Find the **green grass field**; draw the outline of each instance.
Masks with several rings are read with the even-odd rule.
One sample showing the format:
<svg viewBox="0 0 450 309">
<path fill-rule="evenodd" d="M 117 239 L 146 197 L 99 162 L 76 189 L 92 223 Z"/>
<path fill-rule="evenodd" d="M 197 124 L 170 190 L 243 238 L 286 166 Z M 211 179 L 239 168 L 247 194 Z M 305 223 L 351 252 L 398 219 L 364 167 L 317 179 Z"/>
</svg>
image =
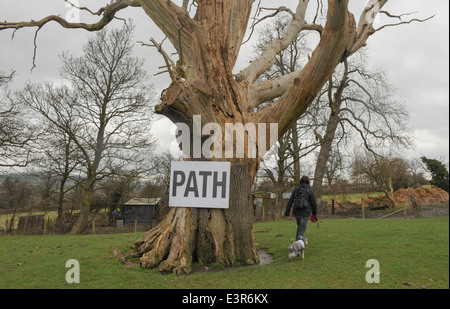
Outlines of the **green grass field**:
<svg viewBox="0 0 450 309">
<path fill-rule="evenodd" d="M 339 289 L 354 288 L 361 289 L 384 288 L 393 289 L 416 288 L 449 288 L 449 218 L 423 218 L 408 220 L 392 219 L 378 220 L 338 219 L 320 220 L 320 230 L 313 223 L 308 226 L 307 234 L 309 241 L 304 260 L 297 258 L 289 263 L 287 255 L 287 247 L 294 237 L 296 226 L 294 221 L 276 221 L 255 224 L 255 238 L 259 249 L 264 249 L 274 257 L 272 264 L 219 270 L 194 272 L 189 276 L 162 275 L 156 270 L 148 270 L 120 263 L 113 255 L 114 250 L 126 251 L 143 233 L 130 234 L 69 236 L 0 236 L 0 288 L 51 288 L 74 289 L 107 288 L 208 289 L 297 289 L 314 288 Z M 380 264 L 380 284 L 366 284 L 366 262 L 370 259 L 377 259 Z M 68 269 L 65 265 L 68 259 L 77 259 L 80 264 L 80 284 L 67 284 L 65 278 Z"/>
</svg>

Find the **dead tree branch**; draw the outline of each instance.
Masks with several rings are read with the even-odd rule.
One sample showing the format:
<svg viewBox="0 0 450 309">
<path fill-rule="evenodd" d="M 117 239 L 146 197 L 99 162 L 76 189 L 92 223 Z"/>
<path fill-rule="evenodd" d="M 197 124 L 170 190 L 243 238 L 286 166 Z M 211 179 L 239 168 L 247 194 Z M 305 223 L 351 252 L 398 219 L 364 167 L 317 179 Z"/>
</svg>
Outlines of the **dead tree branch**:
<svg viewBox="0 0 450 309">
<path fill-rule="evenodd" d="M 172 82 L 176 80 L 175 71 L 174 71 L 176 67 L 175 62 L 174 62 L 163 48 L 162 45 L 164 42 L 166 38 L 160 43 L 156 43 L 158 42 L 153 38 L 150 39 L 150 40 L 152 44 L 148 44 L 141 41 L 136 42 L 139 43 L 143 46 L 153 47 L 157 49 L 157 50 L 162 56 L 165 62 L 165 66 L 159 68 L 161 69 L 166 68 L 166 70 L 155 74 L 155 76 L 159 75 L 163 73 L 169 73 L 169 74 L 171 78 Z"/>
<path fill-rule="evenodd" d="M 402 16 L 410 15 L 414 13 L 410 13 L 398 15 L 393 15 L 389 13 L 384 11 L 380 11 L 380 13 L 383 13 L 390 17 L 394 18 L 398 18 L 400 21 L 400 22 L 392 24 L 387 24 L 380 27 L 376 29 L 374 29 L 374 32 L 377 32 L 387 27 L 390 27 L 397 26 L 405 24 L 409 24 L 413 22 L 425 22 L 433 18 L 434 18 L 435 15 L 433 15 L 427 18 L 423 19 L 414 18 L 406 21 L 402 21 Z"/>
<path fill-rule="evenodd" d="M 76 22 L 69 22 L 65 19 L 56 15 L 51 15 L 37 21 L 32 20 L 27 22 L 0 22 L 0 31 L 8 29 L 14 29 L 12 37 L 14 37 L 15 30 L 16 31 L 23 28 L 37 28 L 33 39 L 34 49 L 33 55 L 32 70 L 36 67 L 37 37 L 40 30 L 48 23 L 53 21 L 68 29 L 84 29 L 88 31 L 97 31 L 102 29 L 114 19 L 115 19 L 118 12 L 128 7 L 139 7 L 140 5 L 137 0 L 120 0 L 112 2 L 107 6 L 100 8 L 96 13 L 85 7 L 77 7 L 69 1 L 64 0 L 76 9 L 87 11 L 93 15 L 102 16 L 102 17 L 98 22 L 91 24 Z"/>
</svg>

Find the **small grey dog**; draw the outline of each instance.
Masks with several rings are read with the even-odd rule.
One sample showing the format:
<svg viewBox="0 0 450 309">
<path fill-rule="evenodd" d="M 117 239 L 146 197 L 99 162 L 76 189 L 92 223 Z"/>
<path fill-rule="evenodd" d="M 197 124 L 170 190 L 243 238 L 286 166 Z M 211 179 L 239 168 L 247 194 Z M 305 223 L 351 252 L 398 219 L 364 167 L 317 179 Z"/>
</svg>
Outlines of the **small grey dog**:
<svg viewBox="0 0 450 309">
<path fill-rule="evenodd" d="M 291 243 L 288 248 L 289 250 L 289 261 L 292 261 L 292 258 L 296 256 L 300 256 L 300 254 L 304 260 L 304 252 L 305 248 L 308 243 L 307 237 L 301 236 L 299 240 L 296 241 Z"/>
</svg>

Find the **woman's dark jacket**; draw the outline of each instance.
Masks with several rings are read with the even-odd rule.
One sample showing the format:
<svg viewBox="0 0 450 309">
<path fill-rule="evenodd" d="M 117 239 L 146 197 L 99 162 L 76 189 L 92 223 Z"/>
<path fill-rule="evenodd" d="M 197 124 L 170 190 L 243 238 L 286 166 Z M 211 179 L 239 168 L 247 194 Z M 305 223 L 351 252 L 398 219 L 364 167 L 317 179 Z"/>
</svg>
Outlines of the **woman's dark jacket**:
<svg viewBox="0 0 450 309">
<path fill-rule="evenodd" d="M 294 189 L 293 193 L 292 193 L 286 208 L 285 215 L 285 216 L 289 216 L 291 207 L 294 205 L 293 215 L 296 217 L 309 217 L 311 213 L 315 216 L 316 216 L 317 212 L 317 205 L 316 201 L 315 196 L 309 184 L 305 183 L 301 183 L 298 187 Z M 300 189 L 301 190 L 305 191 L 309 202 L 309 204 L 306 208 L 299 210 L 296 209 L 294 203 L 296 197 L 299 193 Z"/>
</svg>

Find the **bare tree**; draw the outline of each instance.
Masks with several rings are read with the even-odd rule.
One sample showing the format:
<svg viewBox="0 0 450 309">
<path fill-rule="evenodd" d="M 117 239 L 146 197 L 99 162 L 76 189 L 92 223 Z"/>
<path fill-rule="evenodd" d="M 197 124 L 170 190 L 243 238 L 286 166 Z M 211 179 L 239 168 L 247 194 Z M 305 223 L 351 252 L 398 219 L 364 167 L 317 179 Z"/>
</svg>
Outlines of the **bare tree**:
<svg viewBox="0 0 450 309">
<path fill-rule="evenodd" d="M 140 197 L 158 197 L 162 198 L 162 199 L 156 210 L 156 218 L 157 222 L 161 221 L 167 214 L 170 210 L 168 206 L 170 185 L 171 166 L 171 162 L 174 161 L 181 160 L 181 158 L 174 157 L 171 153 L 163 153 L 152 156 L 151 162 L 152 160 L 151 169 L 150 180 L 146 183 L 144 189 L 140 193 Z"/>
<path fill-rule="evenodd" d="M 274 150 L 275 162 L 274 166 L 270 166 L 265 163 L 267 162 L 262 162 L 262 174 L 259 178 L 271 180 L 272 186 L 272 192 L 276 194 L 277 198 L 276 199 L 277 209 L 282 209 L 282 194 L 294 185 L 293 180 L 292 174 L 290 173 L 293 162 L 294 163 L 291 159 L 292 154 L 292 150 L 288 141 L 290 136 L 286 134 L 280 138 L 278 147 Z M 264 160 L 267 161 L 267 158 Z"/>
<path fill-rule="evenodd" d="M 32 149 L 29 145 L 36 137 L 36 131 L 31 124 L 25 120 L 27 116 L 21 110 L 11 96 L 7 86 L 12 80 L 14 75 L 14 71 L 8 75 L 0 73 L 0 167 L 25 167 L 33 160 Z"/>
<path fill-rule="evenodd" d="M 8 175 L 3 182 L 2 186 L 5 192 L 5 199 L 7 202 L 8 208 L 13 210 L 12 215 L 8 223 L 9 224 L 6 228 L 7 232 L 10 232 L 14 227 L 15 217 L 19 209 L 25 209 L 28 205 L 30 201 L 32 193 L 32 189 L 29 184 L 15 176 Z"/>
<path fill-rule="evenodd" d="M 330 181 L 335 178 L 338 165 L 342 169 L 342 156 L 340 144 L 348 145 L 359 139 L 367 150 L 379 152 L 384 147 L 400 148 L 407 147 L 411 144 L 407 124 L 409 119 L 407 110 L 403 104 L 392 100 L 392 91 L 385 73 L 381 71 L 371 71 L 367 69 L 367 62 L 364 50 L 360 50 L 355 56 L 339 65 L 310 108 L 302 115 L 293 128 L 286 133 L 290 138 L 284 136 L 279 139 L 278 161 L 274 168 L 265 167 L 263 170 L 274 185 L 275 191 L 279 194 L 285 191 L 293 182 L 285 178 L 293 166 L 293 174 L 294 184 L 299 182 L 300 176 L 300 158 L 304 157 L 319 148 L 315 170 L 313 188 L 317 198 L 321 196 L 323 177 Z M 277 78 L 301 69 L 306 64 L 309 51 L 308 42 L 305 34 L 300 33 L 287 48 L 279 53 L 273 66 L 262 75 L 261 81 Z M 257 53 L 264 51 L 265 47 L 274 40 L 281 38 L 289 24 L 289 20 L 286 15 L 280 14 L 260 31 L 260 39 L 256 46 Z"/>
<path fill-rule="evenodd" d="M 91 31 L 100 30 L 113 20 L 117 12 L 129 7 L 140 7 L 164 33 L 177 52 L 178 60 L 174 62 L 162 48 L 158 48 L 166 63 L 165 69 L 170 75 L 173 83 L 162 93 L 161 104 L 156 107 L 156 112 L 167 117 L 176 123 L 185 123 L 192 129 L 194 115 L 201 115 L 204 123 L 218 123 L 223 129 L 226 123 L 265 124 L 278 123 L 279 137 L 286 133 L 308 108 L 329 78 L 337 65 L 365 45 L 368 37 L 378 31 L 373 26 L 374 18 L 388 0 L 369 0 L 357 21 L 349 9 L 349 1 L 329 0 L 327 10 L 317 10 L 319 16 L 324 11 L 324 18 L 315 18 L 311 24 L 304 18 L 311 1 L 299 0 L 295 11 L 285 8 L 274 9 L 274 13 L 286 11 L 293 17 L 282 37 L 273 41 L 260 56 L 237 74 L 233 73 L 255 1 L 251 0 L 224 0 L 210 1 L 194 0 L 196 11 L 188 13 L 189 1 L 177 5 L 171 0 L 116 0 L 95 12 L 86 8 L 80 8 L 100 17 L 94 24 L 71 23 L 56 15 L 48 16 L 40 20 L 25 22 L 0 22 L 0 30 L 33 27 L 38 31 L 51 20 L 66 28 L 81 28 Z M 251 201 L 251 188 L 260 164 L 260 158 L 267 150 L 259 149 L 259 157 L 232 158 L 230 209 L 226 210 L 193 209 L 185 208 L 172 209 L 162 222 L 136 243 L 136 248 L 142 256 L 140 262 L 143 267 L 158 267 L 162 271 L 172 271 L 178 274 L 188 274 L 195 258 L 202 264 L 216 262 L 226 265 L 243 264 L 254 264 L 259 262 L 253 235 L 253 209 Z M 301 31 L 315 31 L 320 34 L 320 41 L 307 63 L 302 69 L 265 82 L 258 82 L 259 77 L 275 63 L 277 53 L 288 47 Z M 320 19 L 324 24 L 317 24 Z"/>
<path fill-rule="evenodd" d="M 419 158 L 413 158 L 408 161 L 408 165 L 410 177 L 410 184 L 412 188 L 417 188 L 423 186 L 423 185 L 428 183 L 428 182 L 425 176 L 425 168 Z"/>
<path fill-rule="evenodd" d="M 38 143 L 35 143 L 40 155 L 40 160 L 36 162 L 40 169 L 51 175 L 56 183 L 58 195 L 57 200 L 57 215 L 56 226 L 60 229 L 62 221 L 64 198 L 67 193 L 74 188 L 74 185 L 70 186 L 67 185 L 69 180 L 79 181 L 81 176 L 79 172 L 75 174 L 73 173 L 78 171 L 82 162 L 82 155 L 74 141 L 69 133 L 73 124 L 70 121 L 70 117 L 67 117 L 65 123 L 61 123 L 60 127 L 55 126 L 48 118 L 52 118 L 56 115 L 47 115 L 47 117 L 41 117 L 40 122 L 43 127 L 43 131 Z M 52 101 L 61 102 L 66 100 L 65 95 L 70 95 L 64 91 L 55 91 L 55 96 L 51 97 L 47 97 L 48 102 Z M 57 106 L 58 103 L 49 103 L 49 105 Z"/>
<path fill-rule="evenodd" d="M 55 200 L 55 185 L 57 180 L 54 176 L 50 171 L 45 171 L 47 172 L 36 174 L 37 178 L 38 177 L 42 180 L 35 188 L 36 194 L 39 200 L 39 210 L 46 212 L 53 208 Z M 31 173 L 32 176 L 35 173 Z"/>
<path fill-rule="evenodd" d="M 381 190 L 391 203 L 392 208 L 397 206 L 393 194 L 396 190 L 402 187 L 406 187 L 406 182 L 408 181 L 408 177 L 407 173 L 408 169 L 406 161 L 404 159 L 390 155 L 384 155 L 384 156 L 375 154 L 367 150 L 363 152 L 356 153 L 353 159 L 352 175 L 357 177 L 361 176 L 371 184 L 376 185 Z"/>
<path fill-rule="evenodd" d="M 263 164 L 262 173 L 261 177 L 267 177 L 273 184 L 275 193 L 278 195 L 277 202 L 279 205 L 282 200 L 282 195 L 287 189 L 300 182 L 300 159 L 305 157 L 316 149 L 320 144 L 313 139 L 309 139 L 309 133 L 313 131 L 315 127 L 309 112 L 305 112 L 300 118 L 278 141 L 277 150 L 270 153 L 269 157 L 264 159 L 266 161 L 277 161 L 273 164 Z M 292 40 L 288 47 L 277 54 L 275 63 L 259 78 L 259 82 L 269 81 L 286 75 L 301 70 L 307 62 L 308 56 L 311 51 L 307 37 L 308 33 L 301 33 L 297 37 Z M 266 24 L 259 32 L 258 42 L 255 46 L 256 58 L 275 40 L 281 39 L 289 26 L 291 21 L 291 16 L 287 11 L 276 16 L 274 20 Z M 261 109 L 273 102 L 267 102 L 256 109 Z"/>
<path fill-rule="evenodd" d="M 335 181 L 343 178 L 341 173 L 348 168 L 344 165 L 344 160 L 343 155 L 340 151 L 339 149 L 335 149 L 333 150 L 332 150 L 324 172 L 324 178 L 326 179 L 328 187 L 332 187 L 331 186 Z"/>
<path fill-rule="evenodd" d="M 133 25 L 126 24 L 121 30 L 101 31 L 90 39 L 83 49 L 84 55 L 80 57 L 74 57 L 65 52 L 61 57 L 63 63 L 62 76 L 70 81 L 72 89 L 65 87 L 56 88 L 52 84 L 38 85 L 28 85 L 19 95 L 21 101 L 44 117 L 46 121 L 58 131 L 62 133 L 61 137 L 66 139 L 65 150 L 75 147 L 83 166 L 82 170 L 84 194 L 79 218 L 73 227 L 72 233 L 81 233 L 87 227 L 90 210 L 90 202 L 95 190 L 95 184 L 98 180 L 122 170 L 136 169 L 144 159 L 142 153 L 151 150 L 153 143 L 149 132 L 150 128 L 149 109 L 153 91 L 145 85 L 146 74 L 142 67 L 142 60 L 131 57 Z M 70 172 L 75 166 L 63 165 L 65 172 Z"/>
<path fill-rule="evenodd" d="M 380 153 L 386 148 L 397 149 L 408 148 L 412 145 L 411 138 L 411 132 L 408 127 L 409 113 L 404 105 L 392 99 L 392 91 L 385 73 L 381 71 L 371 71 L 366 68 L 366 58 L 363 52 L 359 52 L 357 57 L 353 57 L 350 61 L 346 59 L 336 70 L 317 99 L 324 99 L 325 105 L 329 114 L 326 127 L 322 134 L 315 132 L 321 143 L 315 170 L 313 187 L 316 197 L 320 197 L 324 175 L 334 146 L 337 150 L 339 143 L 350 144 L 357 140 L 369 151 L 375 154 Z"/>
<path fill-rule="evenodd" d="M 106 197 L 106 202 L 108 210 L 113 211 L 118 209 L 126 202 L 133 197 L 134 191 L 138 184 L 138 180 L 139 174 L 132 171 L 131 173 L 122 173 L 119 175 L 111 175 L 110 177 L 106 178 L 101 181 L 99 186 L 99 190 L 103 191 Z"/>
</svg>

